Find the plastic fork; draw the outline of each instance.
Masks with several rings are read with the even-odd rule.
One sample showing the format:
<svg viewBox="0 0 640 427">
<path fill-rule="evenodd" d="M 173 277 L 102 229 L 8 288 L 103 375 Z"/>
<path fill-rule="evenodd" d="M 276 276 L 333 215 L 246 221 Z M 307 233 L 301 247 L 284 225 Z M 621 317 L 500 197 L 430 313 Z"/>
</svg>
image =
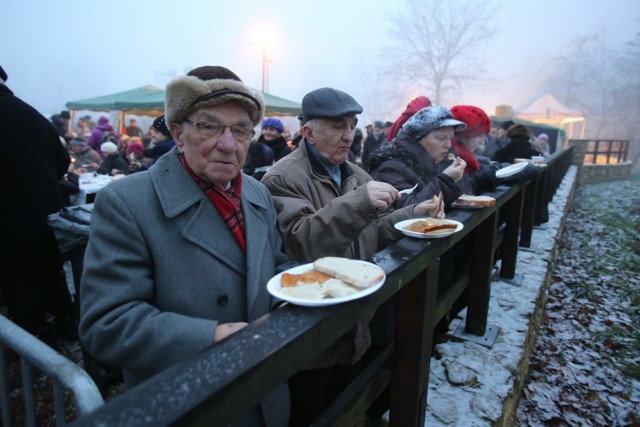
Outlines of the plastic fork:
<svg viewBox="0 0 640 427">
<path fill-rule="evenodd" d="M 399 194 L 402 195 L 406 195 L 410 194 L 417 188 L 418 184 L 417 182 L 412 188 L 407 189 L 399 191 Z"/>
</svg>

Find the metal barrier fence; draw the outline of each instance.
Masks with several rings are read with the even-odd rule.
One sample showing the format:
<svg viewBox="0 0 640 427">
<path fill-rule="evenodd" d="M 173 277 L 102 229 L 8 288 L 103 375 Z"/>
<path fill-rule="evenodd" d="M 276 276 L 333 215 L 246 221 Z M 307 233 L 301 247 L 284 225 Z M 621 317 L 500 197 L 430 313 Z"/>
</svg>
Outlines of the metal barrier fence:
<svg viewBox="0 0 640 427">
<path fill-rule="evenodd" d="M 56 418 L 56 425 L 63 426 L 67 424 L 65 418 L 65 390 L 72 393 L 76 408 L 80 415 L 89 413 L 103 405 L 103 399 L 97 387 L 87 373 L 79 366 L 0 314 L 0 398 L 3 426 L 8 427 L 12 425 L 11 409 L 9 399 L 8 365 L 6 355 L 7 348 L 13 350 L 20 358 L 20 365 L 22 376 L 22 387 L 24 396 L 26 425 L 31 426 L 36 426 L 36 413 L 33 386 L 34 381 L 32 371 L 36 368 L 51 378 L 54 395 L 54 403 Z"/>
<path fill-rule="evenodd" d="M 426 240 L 404 239 L 376 254 L 372 261 L 383 268 L 388 278 L 380 290 L 367 297 L 342 304 L 318 308 L 286 305 L 262 317 L 229 338 L 167 370 L 111 401 L 94 412 L 80 417 L 73 426 L 101 426 L 226 425 L 258 403 L 261 398 L 311 362 L 315 356 L 349 330 L 362 318 L 370 315 L 385 302 L 393 303 L 396 309 L 395 340 L 375 357 L 359 375 L 313 424 L 319 426 L 353 425 L 387 386 L 391 386 L 390 426 L 424 426 L 430 360 L 434 327 L 460 296 L 468 291 L 468 306 L 465 333 L 482 340 L 488 333 L 487 318 L 494 254 L 498 249 L 502 254 L 500 277 L 511 278 L 515 275 L 517 250 L 536 221 L 543 221 L 535 212 L 545 210 L 570 164 L 571 148 L 556 152 L 548 158 L 546 167 L 532 182 L 499 188 L 492 194 L 496 199 L 496 206 L 479 210 L 454 210 L 447 217 L 464 223 L 464 229 L 445 239 Z M 451 278 L 446 289 L 437 289 L 442 260 L 463 240 L 468 244 L 473 255 Z"/>
</svg>

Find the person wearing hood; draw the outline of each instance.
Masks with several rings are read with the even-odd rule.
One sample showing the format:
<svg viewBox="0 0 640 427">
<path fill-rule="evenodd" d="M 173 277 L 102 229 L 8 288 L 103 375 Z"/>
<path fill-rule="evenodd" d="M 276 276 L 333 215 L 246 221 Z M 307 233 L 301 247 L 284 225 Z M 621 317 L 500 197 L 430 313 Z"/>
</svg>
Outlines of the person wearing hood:
<svg viewBox="0 0 640 427">
<path fill-rule="evenodd" d="M 417 182 L 417 188 L 411 193 L 395 200 L 394 207 L 398 208 L 427 200 L 442 192 L 446 209 L 463 193 L 456 183 L 461 179 L 467 164 L 460 156 L 452 161 L 446 159 L 455 132 L 462 130 L 466 127 L 465 123 L 455 119 L 449 110 L 441 106 L 429 106 L 420 110 L 406 121 L 392 144 L 386 144 L 371 154 L 368 165 L 369 173 L 374 180 L 385 182 L 400 190 L 412 188 Z"/>
<path fill-rule="evenodd" d="M 92 131 L 87 143 L 89 146 L 91 148 L 97 152 L 100 152 L 100 145 L 102 144 L 105 131 L 113 129 L 109 123 L 109 119 L 105 116 L 101 116 L 98 120 L 97 125 Z"/>
<path fill-rule="evenodd" d="M 262 135 L 258 138 L 258 142 L 266 145 L 273 151 L 275 160 L 277 161 L 289 154 L 292 150 L 288 145 L 283 135 L 285 129 L 283 124 L 278 118 L 267 118 L 262 121 Z"/>
</svg>

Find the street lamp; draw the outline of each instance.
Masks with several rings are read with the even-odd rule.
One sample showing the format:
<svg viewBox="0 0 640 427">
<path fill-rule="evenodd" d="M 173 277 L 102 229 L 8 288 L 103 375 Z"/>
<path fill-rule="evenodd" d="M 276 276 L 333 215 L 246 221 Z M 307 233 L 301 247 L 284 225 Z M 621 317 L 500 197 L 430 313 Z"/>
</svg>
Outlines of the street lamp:
<svg viewBox="0 0 640 427">
<path fill-rule="evenodd" d="M 262 46 L 262 92 L 268 92 L 269 88 L 268 87 L 268 66 L 271 62 L 271 60 L 267 57 L 266 50 L 266 43 L 263 43 Z"/>
</svg>

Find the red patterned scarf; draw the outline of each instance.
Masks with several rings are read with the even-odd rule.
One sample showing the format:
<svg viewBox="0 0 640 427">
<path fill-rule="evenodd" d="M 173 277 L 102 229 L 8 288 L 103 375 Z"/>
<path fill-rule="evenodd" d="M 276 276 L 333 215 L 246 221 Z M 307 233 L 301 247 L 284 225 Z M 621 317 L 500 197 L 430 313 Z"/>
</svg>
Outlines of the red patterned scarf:
<svg viewBox="0 0 640 427">
<path fill-rule="evenodd" d="M 246 245 L 244 227 L 244 221 L 241 206 L 242 176 L 241 172 L 235 179 L 231 181 L 229 188 L 224 191 L 222 191 L 213 186 L 206 183 L 197 176 L 192 170 L 186 161 L 184 155 L 179 155 L 181 162 L 191 177 L 201 188 L 215 207 L 219 213 L 235 239 L 243 253 L 246 255 Z"/>
</svg>

